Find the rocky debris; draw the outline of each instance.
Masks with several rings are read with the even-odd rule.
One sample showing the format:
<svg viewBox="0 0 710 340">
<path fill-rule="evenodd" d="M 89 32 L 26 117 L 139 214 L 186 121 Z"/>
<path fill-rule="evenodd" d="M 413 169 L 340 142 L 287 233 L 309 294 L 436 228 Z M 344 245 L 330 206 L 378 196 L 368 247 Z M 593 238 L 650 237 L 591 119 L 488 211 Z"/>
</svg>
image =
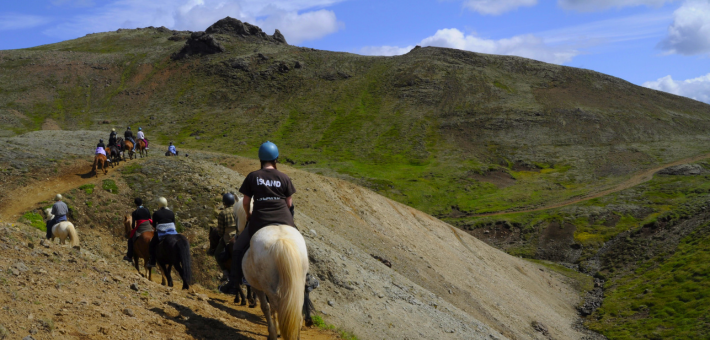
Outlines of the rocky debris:
<svg viewBox="0 0 710 340">
<path fill-rule="evenodd" d="M 130 285 L 130 289 L 135 291 L 139 291 L 139 289 L 136 283 L 133 283 Z"/>
<path fill-rule="evenodd" d="M 392 265 L 390 261 L 377 255 L 371 254 L 371 256 L 379 261 L 391 269 Z"/>
<path fill-rule="evenodd" d="M 193 55 L 202 55 L 220 53 L 225 52 L 225 48 L 210 34 L 203 32 L 194 32 L 186 42 L 184 47 L 178 52 L 172 55 L 170 59 L 176 60 L 180 60 Z"/>
<path fill-rule="evenodd" d="M 595 282 L 594 286 L 595 288 L 587 293 L 584 300 L 584 303 L 580 306 L 578 308 L 579 313 L 583 316 L 587 316 L 592 314 L 595 310 L 601 307 L 603 300 L 604 296 L 603 292 L 603 288 L 604 281 L 595 277 Z"/>
<path fill-rule="evenodd" d="M 537 321 L 533 321 L 531 324 L 531 325 L 535 331 L 542 333 L 544 336 L 548 336 L 549 334 L 548 328 L 543 324 Z"/>
<path fill-rule="evenodd" d="M 277 43 L 287 44 L 286 39 L 278 29 L 275 32 L 273 36 L 269 36 L 258 27 L 231 17 L 227 17 L 218 21 L 206 29 L 205 32 L 209 34 L 224 34 L 248 38 L 249 37 L 253 37 L 270 42 Z"/>
<path fill-rule="evenodd" d="M 128 308 L 124 308 L 122 312 L 126 315 L 130 317 L 134 317 L 135 316 L 134 312 L 130 309 Z"/>
<path fill-rule="evenodd" d="M 658 172 L 658 174 L 665 175 L 685 175 L 683 176 L 692 175 L 699 175 L 703 173 L 704 169 L 701 165 L 697 164 L 683 164 L 681 165 L 673 166 L 662 170 Z"/>
</svg>

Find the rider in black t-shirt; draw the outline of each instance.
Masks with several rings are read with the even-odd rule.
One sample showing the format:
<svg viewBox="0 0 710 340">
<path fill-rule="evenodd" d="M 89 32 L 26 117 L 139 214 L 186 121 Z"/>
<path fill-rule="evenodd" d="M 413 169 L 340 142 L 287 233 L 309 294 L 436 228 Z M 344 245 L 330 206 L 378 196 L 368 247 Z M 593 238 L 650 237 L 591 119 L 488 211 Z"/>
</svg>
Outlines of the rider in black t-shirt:
<svg viewBox="0 0 710 340">
<path fill-rule="evenodd" d="M 132 223 L 131 227 L 133 231 L 131 235 L 130 234 L 128 238 L 127 249 L 127 255 L 123 259 L 132 263 L 133 259 L 133 243 L 135 236 L 134 237 L 136 227 L 145 221 L 151 221 L 151 216 L 150 211 L 142 205 L 142 198 L 135 198 L 134 202 L 137 208 L 132 214 Z"/>
<path fill-rule="evenodd" d="M 248 225 L 239 235 L 234 245 L 232 264 L 229 282 L 219 289 L 224 293 L 231 293 L 236 284 L 240 282 L 243 276 L 241 263 L 244 255 L 249 246 L 251 238 L 256 232 L 267 225 L 280 224 L 295 226 L 293 218 L 293 205 L 292 196 L 296 191 L 289 177 L 275 168 L 278 155 L 278 150 L 275 144 L 266 141 L 259 149 L 259 157 L 261 161 L 261 169 L 250 173 L 245 179 L 239 191 L 244 195 L 243 203 L 247 215 Z M 250 201 L 254 199 L 253 213 L 249 213 Z"/>
</svg>

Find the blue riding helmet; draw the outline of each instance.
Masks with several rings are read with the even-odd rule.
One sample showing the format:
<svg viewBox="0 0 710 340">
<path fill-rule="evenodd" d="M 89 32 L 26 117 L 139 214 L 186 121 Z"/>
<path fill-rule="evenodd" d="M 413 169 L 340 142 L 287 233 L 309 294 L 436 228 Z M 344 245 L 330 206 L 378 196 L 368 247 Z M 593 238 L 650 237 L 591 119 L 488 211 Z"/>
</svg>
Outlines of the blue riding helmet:
<svg viewBox="0 0 710 340">
<path fill-rule="evenodd" d="M 139 127 L 138 130 L 141 131 L 142 131 L 142 127 Z"/>
<path fill-rule="evenodd" d="M 258 154 L 261 161 L 272 161 L 276 160 L 279 156 L 279 152 L 277 147 L 273 142 L 267 141 L 260 146 Z"/>
</svg>

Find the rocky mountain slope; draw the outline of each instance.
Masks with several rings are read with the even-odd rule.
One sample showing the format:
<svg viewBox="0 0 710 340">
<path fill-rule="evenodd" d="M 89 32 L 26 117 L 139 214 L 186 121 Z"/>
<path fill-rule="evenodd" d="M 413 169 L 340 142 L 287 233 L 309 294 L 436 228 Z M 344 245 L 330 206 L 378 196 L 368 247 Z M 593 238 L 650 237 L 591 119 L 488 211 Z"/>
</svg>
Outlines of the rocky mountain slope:
<svg viewBox="0 0 710 340">
<path fill-rule="evenodd" d="M 283 170 L 292 177 L 299 192 L 294 196 L 297 212 L 296 221 L 308 244 L 313 273 L 321 279 L 321 286 L 313 295 L 318 314 L 327 321 L 348 330 L 363 339 L 395 338 L 424 339 L 580 339 L 589 336 L 578 327 L 576 305 L 581 302 L 579 283 L 546 268 L 506 254 L 428 215 L 345 181 L 325 177 L 283 166 Z M 99 132 L 79 131 L 85 142 L 75 140 L 76 132 L 42 131 L 0 140 L 8 153 L 27 152 L 36 156 L 26 158 L 28 169 L 24 172 L 11 167 L 3 176 L 14 180 L 2 183 L 8 198 L 0 203 L 0 218 L 6 221 L 19 217 L 31 224 L 37 211 L 48 204 L 55 192 L 45 185 L 56 179 L 71 176 L 81 179 L 72 183 L 75 187 L 63 191 L 72 212 L 70 217 L 79 227 L 82 244 L 82 251 L 62 250 L 59 255 L 39 255 L 30 262 L 23 254 L 44 251 L 37 241 L 39 233 L 26 228 L 5 227 L 3 243 L 13 251 L 2 264 L 6 292 L 20 291 L 28 279 L 14 276 L 13 265 L 22 259 L 32 272 L 42 268 L 54 276 L 63 259 L 75 259 L 79 264 L 101 262 L 106 264 L 81 267 L 87 278 L 72 277 L 66 286 L 90 284 L 106 275 L 108 282 L 98 284 L 114 287 L 127 296 L 126 308 L 168 308 L 167 317 L 158 312 L 149 312 L 147 321 L 168 319 L 172 331 L 181 338 L 206 336 L 206 330 L 193 331 L 196 323 L 170 315 L 189 309 L 205 318 L 220 319 L 220 310 L 229 312 L 233 306 L 210 293 L 207 302 L 201 302 L 200 297 L 171 290 L 169 296 L 156 284 L 139 281 L 139 293 L 128 290 L 128 281 L 137 280 L 130 267 L 120 260 L 125 244 L 120 226 L 121 216 L 129 211 L 132 198 L 138 195 L 151 202 L 159 195 L 168 196 L 182 231 L 190 240 L 198 283 L 197 294 L 205 294 L 216 285 L 219 272 L 205 252 L 207 244 L 207 227 L 214 224 L 221 193 L 239 185 L 245 173 L 257 167 L 253 160 L 216 153 L 190 151 L 190 157 L 171 158 L 156 156 L 129 162 L 103 176 L 81 178 L 91 167 L 86 156 L 76 157 L 77 167 L 60 165 L 91 148 Z M 51 315 L 72 313 L 81 299 L 71 299 L 71 308 L 65 303 L 66 297 L 51 287 L 44 298 L 48 307 L 35 310 L 30 303 L 22 305 L 9 295 L 15 312 L 4 311 L 19 323 L 2 324 L 14 334 L 30 331 L 37 323 L 23 319 L 30 311 L 37 320 L 57 319 Z M 60 163 L 54 174 L 43 173 L 33 165 L 43 165 L 50 154 Z M 36 193 L 23 209 L 12 203 L 27 191 Z M 63 317 L 58 329 L 74 335 L 82 325 L 71 325 Z M 124 320 L 119 311 L 125 306 L 111 302 L 111 315 Z M 242 327 L 230 320 L 225 325 L 251 338 Z M 82 296 L 90 309 L 101 294 Z M 102 318 L 96 312 L 81 317 L 93 324 Z M 113 282 L 106 270 L 119 277 L 119 283 Z M 129 324 L 121 322 L 129 330 L 117 331 L 122 334 L 130 334 Z M 389 260 L 390 268 L 374 256 Z M 14 160 L 2 157 L 1 164 L 8 164 Z M 25 242 L 32 242 L 35 248 L 27 249 Z M 37 148 L 50 142 L 53 147 Z M 52 148 L 66 151 L 57 155 Z M 150 298 L 140 300 L 145 291 Z"/>
<path fill-rule="evenodd" d="M 587 70 L 552 65 L 516 57 L 487 55 L 443 48 L 418 48 L 398 57 L 372 57 L 316 50 L 288 45 L 280 34 L 268 35 L 256 27 L 231 19 L 223 19 L 200 33 L 172 31 L 164 28 L 150 28 L 93 34 L 79 39 L 24 50 L 0 51 L 0 128 L 5 135 L 52 126 L 68 129 L 138 125 L 146 128 L 149 136 L 165 142 L 175 140 L 179 145 L 251 156 L 259 144 L 268 138 L 281 146 L 285 161 L 310 171 L 338 176 L 373 189 L 389 197 L 463 227 L 475 214 L 535 207 L 602 190 L 640 170 L 705 152 L 710 124 L 710 106 L 692 100 L 635 86 L 622 80 Z"/>
</svg>

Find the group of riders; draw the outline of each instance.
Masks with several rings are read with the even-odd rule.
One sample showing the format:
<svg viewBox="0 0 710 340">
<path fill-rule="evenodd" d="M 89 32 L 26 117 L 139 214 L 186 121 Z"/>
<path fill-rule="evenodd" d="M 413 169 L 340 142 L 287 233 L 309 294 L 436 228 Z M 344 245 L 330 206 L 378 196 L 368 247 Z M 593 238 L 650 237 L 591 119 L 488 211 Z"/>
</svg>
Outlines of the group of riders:
<svg viewBox="0 0 710 340">
<path fill-rule="evenodd" d="M 294 226 L 294 208 L 292 196 L 296 191 L 291 179 L 277 169 L 278 149 L 274 143 L 266 142 L 259 147 L 260 169 L 250 173 L 245 179 L 239 190 L 243 197 L 243 203 L 247 221 L 246 227 L 239 233 L 233 205 L 238 201 L 233 193 L 222 194 L 223 207 L 218 216 L 218 228 L 220 239 L 215 257 L 225 256 L 221 252 L 231 252 L 232 264 L 228 276 L 228 281 L 218 289 L 225 294 L 236 294 L 238 287 L 243 281 L 242 260 L 249 247 L 252 236 L 263 227 L 274 224 Z M 161 196 L 158 200 L 159 209 L 152 213 L 144 206 L 141 197 L 134 200 L 136 207 L 132 214 L 132 231 L 128 238 L 128 249 L 124 260 L 131 262 L 133 258 L 134 241 L 137 239 L 136 232 L 141 233 L 145 230 L 157 230 L 149 245 L 149 260 L 146 266 L 151 268 L 156 266 L 156 252 L 160 242 L 166 235 L 177 234 L 175 215 L 168 207 L 168 201 Z M 237 232 L 232 249 L 226 249 L 234 232 Z M 60 204 L 54 216 L 59 216 L 64 211 Z M 253 201 L 253 210 L 249 210 Z"/>
<path fill-rule="evenodd" d="M 113 128 L 109 136 L 108 145 L 104 145 L 104 140 L 100 139 L 95 151 L 95 155 L 101 154 L 106 156 L 106 149 L 115 146 L 121 150 L 123 149 L 122 140 L 119 139 L 115 128 Z M 133 146 L 131 152 L 135 152 L 138 142 L 142 141 L 145 146 L 145 150 L 148 150 L 149 141 L 146 137 L 142 127 L 139 127 L 135 138 L 130 126 L 129 126 L 124 133 L 124 138 L 123 140 L 131 142 Z M 177 156 L 178 153 L 172 141 L 171 141 L 165 156 Z M 111 162 L 110 157 L 106 161 Z"/>
</svg>

